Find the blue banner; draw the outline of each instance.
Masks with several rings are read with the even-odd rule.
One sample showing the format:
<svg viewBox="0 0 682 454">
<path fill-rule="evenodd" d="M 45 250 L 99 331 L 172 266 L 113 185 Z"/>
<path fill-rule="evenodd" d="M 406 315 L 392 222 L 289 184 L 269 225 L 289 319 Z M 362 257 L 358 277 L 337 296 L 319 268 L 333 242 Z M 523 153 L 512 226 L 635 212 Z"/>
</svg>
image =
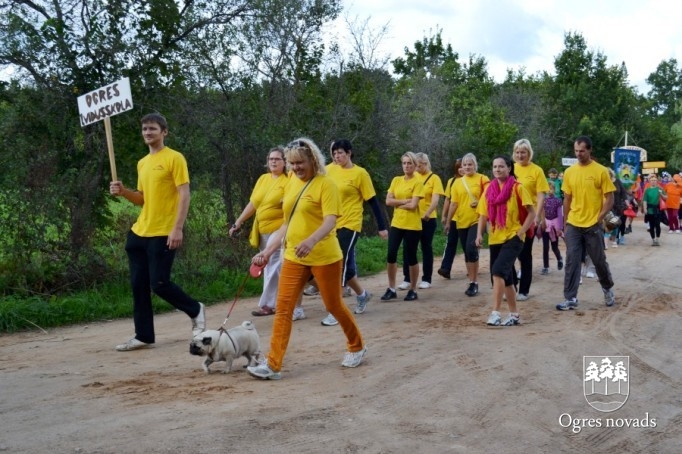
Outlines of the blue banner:
<svg viewBox="0 0 682 454">
<path fill-rule="evenodd" d="M 636 150 L 617 148 L 614 154 L 614 170 L 618 179 L 620 180 L 626 189 L 630 189 L 636 180 L 640 170 L 640 151 Z"/>
</svg>

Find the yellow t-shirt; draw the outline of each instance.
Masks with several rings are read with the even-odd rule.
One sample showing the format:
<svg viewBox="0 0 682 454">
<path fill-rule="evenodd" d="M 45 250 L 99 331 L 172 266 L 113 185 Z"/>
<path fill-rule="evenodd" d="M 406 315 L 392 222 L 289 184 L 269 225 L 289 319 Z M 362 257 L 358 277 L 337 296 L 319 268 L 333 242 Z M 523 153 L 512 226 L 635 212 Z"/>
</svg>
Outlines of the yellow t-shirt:
<svg viewBox="0 0 682 454">
<path fill-rule="evenodd" d="M 514 237 L 522 226 L 518 201 L 519 197 L 523 206 L 530 206 L 534 204 L 529 193 L 522 184 L 515 184 L 510 197 L 507 202 L 507 207 L 506 224 L 503 228 L 497 225 L 495 229 L 491 229 L 488 236 L 488 245 L 502 244 Z M 486 194 L 492 184 L 499 184 L 498 180 L 494 180 L 485 188 L 483 196 L 480 199 L 477 208 L 477 214 L 488 216 L 488 208 Z"/>
<path fill-rule="evenodd" d="M 432 201 L 433 194 L 444 195 L 445 193 L 443 189 L 442 182 L 438 175 L 437 175 L 432 172 L 423 175 L 416 171 L 415 175 L 422 180 L 424 187 L 424 197 L 420 201 L 419 205 L 420 211 L 420 216 L 424 215 L 428 209 Z M 436 209 L 428 216 L 431 218 L 436 218 L 438 210 Z"/>
<path fill-rule="evenodd" d="M 186 160 L 182 154 L 165 146 L 158 152 L 147 155 L 138 161 L 137 167 L 138 175 L 137 190 L 143 193 L 144 201 L 141 212 L 136 222 L 132 227 L 132 231 L 137 235 L 143 237 L 168 236 L 172 230 L 176 220 L 179 201 L 178 187 L 184 184 L 189 184 L 189 174 Z"/>
<path fill-rule="evenodd" d="M 256 209 L 256 217 L 258 221 L 258 229 L 260 233 L 267 234 L 276 231 L 284 222 L 282 203 L 284 193 L 284 189 L 288 181 L 288 176 L 283 173 L 276 178 L 270 173 L 262 174 L 257 181 L 250 197 L 250 201 Z"/>
<path fill-rule="evenodd" d="M 387 192 L 393 194 L 395 198 L 400 200 L 409 199 L 416 197 L 423 198 L 423 185 L 421 181 L 418 177 L 414 176 L 409 180 L 405 180 L 405 176 L 394 177 Z M 393 217 L 391 221 L 391 226 L 407 230 L 416 230 L 421 231 L 422 227 L 419 206 L 416 209 L 410 210 L 394 207 L 393 213 Z"/>
<path fill-rule="evenodd" d="M 316 244 L 308 255 L 302 258 L 296 257 L 295 248 L 321 226 L 325 215 L 341 216 L 341 203 L 338 188 L 330 177 L 317 174 L 306 188 L 299 200 L 298 197 L 306 183 L 295 176 L 291 177 L 285 189 L 283 204 L 284 215 L 288 225 L 286 233 L 284 258 L 290 261 L 309 266 L 330 264 L 342 259 L 343 257 L 334 229 Z M 298 198 L 298 203 L 292 214 L 292 208 Z"/>
<path fill-rule="evenodd" d="M 541 167 L 533 163 L 529 163 L 528 165 L 524 166 L 517 164 L 514 165 L 514 172 L 516 180 L 524 186 L 531 196 L 533 205 L 537 204 L 537 193 L 549 193 L 549 186 L 547 180 Z"/>
<path fill-rule="evenodd" d="M 606 168 L 593 160 L 590 164 L 583 166 L 578 163 L 570 166 L 565 172 L 561 191 L 572 196 L 571 205 L 567 217 L 567 223 L 577 227 L 590 227 L 596 224 L 603 205 L 604 197 L 608 192 L 615 192 L 615 187 Z"/>
<path fill-rule="evenodd" d="M 457 203 L 457 208 L 452 219 L 456 222 L 458 229 L 465 229 L 470 227 L 478 222 L 479 215 L 475 207 L 471 207 L 472 200 L 479 200 L 483 191 L 484 186 L 490 181 L 488 177 L 479 173 L 475 173 L 472 175 L 465 175 L 456 179 L 452 186 L 450 198 L 452 202 Z M 466 189 L 465 182 L 469 190 Z M 469 194 L 470 190 L 471 196 Z"/>
<path fill-rule="evenodd" d="M 336 184 L 339 190 L 341 201 L 341 215 L 336 224 L 337 229 L 344 227 L 357 232 L 362 231 L 363 211 L 363 203 L 376 195 L 371 179 L 367 171 L 363 168 L 357 165 L 347 169 L 333 163 L 326 165 L 327 174 Z"/>
</svg>

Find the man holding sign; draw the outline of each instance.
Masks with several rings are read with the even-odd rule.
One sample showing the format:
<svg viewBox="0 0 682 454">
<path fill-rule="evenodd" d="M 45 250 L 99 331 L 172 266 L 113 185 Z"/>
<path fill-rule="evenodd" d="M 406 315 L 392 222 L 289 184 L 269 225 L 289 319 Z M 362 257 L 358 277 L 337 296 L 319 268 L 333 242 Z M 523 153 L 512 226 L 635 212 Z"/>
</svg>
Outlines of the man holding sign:
<svg viewBox="0 0 682 454">
<path fill-rule="evenodd" d="M 138 181 L 136 191 L 126 188 L 121 181 L 111 181 L 110 193 L 115 196 L 121 196 L 136 205 L 143 206 L 140 215 L 128 234 L 126 243 L 134 305 L 135 336 L 125 343 L 115 347 L 119 351 L 131 351 L 151 346 L 155 341 L 151 295 L 150 290 L 179 310 L 186 313 L 192 320 L 193 336 L 205 331 L 205 314 L 204 305 L 190 297 L 178 286 L 170 281 L 171 269 L 176 251 L 183 243 L 183 227 L 188 213 L 190 198 L 188 165 L 182 154 L 165 146 L 164 141 L 169 129 L 166 120 L 161 114 L 153 113 L 142 117 L 142 136 L 150 152 L 137 163 Z"/>
</svg>

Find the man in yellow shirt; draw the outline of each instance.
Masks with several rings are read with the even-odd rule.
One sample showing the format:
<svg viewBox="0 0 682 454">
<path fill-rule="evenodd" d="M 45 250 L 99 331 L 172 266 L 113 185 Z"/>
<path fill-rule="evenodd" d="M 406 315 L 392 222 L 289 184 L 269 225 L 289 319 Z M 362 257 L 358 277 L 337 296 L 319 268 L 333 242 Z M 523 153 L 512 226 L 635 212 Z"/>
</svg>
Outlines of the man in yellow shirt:
<svg viewBox="0 0 682 454">
<path fill-rule="evenodd" d="M 142 117 L 142 136 L 150 152 L 137 163 L 138 180 L 136 192 L 124 187 L 121 181 L 111 181 L 110 193 L 115 196 L 121 196 L 142 209 L 136 222 L 129 231 L 125 248 L 128 256 L 133 296 L 135 336 L 125 343 L 116 346 L 117 351 L 131 351 L 151 346 L 155 341 L 151 295 L 150 290 L 192 319 L 192 335 L 197 335 L 205 330 L 204 305 L 189 296 L 178 286 L 170 280 L 171 270 L 176 250 L 183 244 L 183 228 L 190 204 L 189 175 L 186 160 L 182 154 L 165 146 L 164 141 L 169 129 L 166 120 L 161 114 L 153 113 Z"/>
<path fill-rule="evenodd" d="M 605 215 L 613 206 L 615 187 L 606 168 L 592 159 L 592 142 L 588 136 L 579 136 L 574 143 L 574 152 L 578 162 L 567 169 L 564 176 L 562 187 L 564 198 L 566 256 L 564 287 L 564 302 L 557 304 L 556 308 L 563 311 L 578 308 L 577 296 L 580 280 L 580 261 L 583 244 L 593 262 L 604 296 L 606 306 L 613 306 L 615 299 L 613 289 L 614 284 L 604 250 L 602 223 Z"/>
</svg>

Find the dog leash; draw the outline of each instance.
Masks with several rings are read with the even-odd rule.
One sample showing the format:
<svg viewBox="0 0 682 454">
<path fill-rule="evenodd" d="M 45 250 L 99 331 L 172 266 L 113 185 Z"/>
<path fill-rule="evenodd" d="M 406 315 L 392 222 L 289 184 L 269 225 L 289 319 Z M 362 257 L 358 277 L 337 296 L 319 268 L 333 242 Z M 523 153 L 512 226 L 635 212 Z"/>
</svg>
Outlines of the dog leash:
<svg viewBox="0 0 682 454">
<path fill-rule="evenodd" d="M 247 281 L 250 276 L 256 278 L 260 277 L 263 268 L 252 264 L 249 270 L 244 277 L 238 289 L 237 293 L 224 321 L 219 330 L 220 331 L 227 332 L 225 327 L 234 308 L 238 299 L 240 296 L 244 288 Z"/>
</svg>

